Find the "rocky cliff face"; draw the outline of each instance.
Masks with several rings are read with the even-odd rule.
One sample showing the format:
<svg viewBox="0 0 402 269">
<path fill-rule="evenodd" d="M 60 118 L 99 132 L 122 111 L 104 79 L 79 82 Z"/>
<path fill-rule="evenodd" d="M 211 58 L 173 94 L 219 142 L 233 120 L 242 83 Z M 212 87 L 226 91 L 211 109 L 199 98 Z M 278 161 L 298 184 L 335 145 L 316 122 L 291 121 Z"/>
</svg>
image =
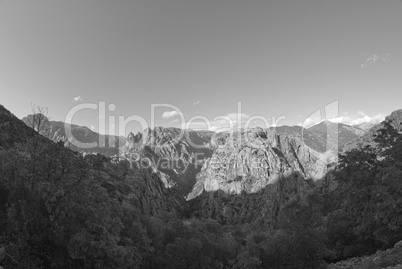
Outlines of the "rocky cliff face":
<svg viewBox="0 0 402 269">
<path fill-rule="evenodd" d="M 295 172 L 305 179 L 311 179 L 315 181 L 324 177 L 328 171 L 330 165 L 336 161 L 336 156 L 330 151 L 324 153 L 320 153 L 307 146 L 299 136 L 278 133 L 274 130 L 251 129 L 237 133 L 232 137 L 227 137 L 223 144 L 219 145 L 213 154 L 211 158 L 206 161 L 201 171 L 197 176 L 197 182 L 192 191 L 187 198 L 189 200 L 193 199 L 203 192 L 211 192 L 220 190 L 227 194 L 256 193 L 260 191 L 268 185 L 277 182 L 279 178 L 287 177 L 295 173 Z"/>
<path fill-rule="evenodd" d="M 125 138 L 102 136 L 85 127 L 65 124 L 61 122 L 50 121 L 46 118 L 42 118 L 43 126 L 41 132 L 54 141 L 63 141 L 67 147 L 80 152 L 100 153 L 109 156 L 117 155 L 121 158 L 126 159 L 135 167 L 150 169 L 159 176 L 166 188 L 174 187 L 189 199 L 193 199 L 203 192 L 222 191 L 229 194 L 252 193 L 258 192 L 266 186 L 275 182 L 281 177 L 285 177 L 297 171 L 304 179 L 318 180 L 326 174 L 328 165 L 336 161 L 336 149 L 342 150 L 347 143 L 356 139 L 364 133 L 361 129 L 341 124 L 322 122 L 308 129 L 297 126 L 282 126 L 265 130 L 261 129 L 246 130 L 235 134 L 231 137 L 229 133 L 215 133 L 208 131 L 198 131 L 159 127 L 152 129 L 146 129 L 141 133 L 135 135 L 131 133 Z M 83 143 L 98 143 L 97 147 L 86 149 L 76 147 L 66 138 L 66 128 L 70 129 L 77 141 Z M 23 119 L 25 123 L 31 126 L 37 115 L 31 115 Z M 98 141 L 105 141 L 102 145 Z"/>
<path fill-rule="evenodd" d="M 208 146 L 213 133 L 208 131 L 201 131 L 183 130 L 176 128 L 166 128 L 158 127 L 154 129 L 147 129 L 142 133 L 135 134 L 129 133 L 125 146 L 121 148 L 120 156 L 130 161 L 133 166 L 140 167 L 149 167 L 159 174 L 165 185 L 168 188 L 175 186 L 184 194 L 189 192 L 189 191 L 195 183 L 195 176 L 200 170 L 204 161 L 212 155 L 212 149 Z"/>
</svg>

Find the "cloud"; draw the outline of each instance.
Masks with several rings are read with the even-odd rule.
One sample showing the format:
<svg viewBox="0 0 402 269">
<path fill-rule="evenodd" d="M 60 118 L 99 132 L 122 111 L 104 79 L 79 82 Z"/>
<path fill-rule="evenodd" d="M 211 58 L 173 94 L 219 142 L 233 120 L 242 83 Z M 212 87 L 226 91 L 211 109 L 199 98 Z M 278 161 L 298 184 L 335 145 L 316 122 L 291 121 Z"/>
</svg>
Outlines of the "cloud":
<svg viewBox="0 0 402 269">
<path fill-rule="evenodd" d="M 391 54 L 387 53 L 381 56 L 374 54 L 370 57 L 363 63 L 361 65 L 362 68 L 369 67 L 376 63 L 376 62 L 381 61 L 386 62 L 390 60 L 392 56 Z"/>
<path fill-rule="evenodd" d="M 308 128 L 312 126 L 317 124 L 322 121 L 321 116 L 320 114 L 316 115 L 317 114 L 314 114 L 312 115 L 304 121 L 301 125 L 303 128 Z"/>
<path fill-rule="evenodd" d="M 200 104 L 200 101 L 198 100 L 192 104 L 194 105 L 192 106 L 196 106 Z"/>
<path fill-rule="evenodd" d="M 78 96 L 73 98 L 73 102 L 77 102 L 82 101 L 82 97 L 80 95 Z"/>
<path fill-rule="evenodd" d="M 162 114 L 162 118 L 167 118 L 165 119 L 170 118 L 180 115 L 179 114 L 177 111 L 173 110 L 171 111 L 167 111 Z"/>
<path fill-rule="evenodd" d="M 92 124 L 90 127 L 91 130 L 95 130 L 95 128 Z"/>
<path fill-rule="evenodd" d="M 371 117 L 367 115 L 363 112 L 359 111 L 357 117 L 353 118 L 352 118 L 348 116 L 343 116 L 329 119 L 329 121 L 337 123 L 341 123 L 349 125 L 360 125 L 366 123 L 377 124 L 381 122 L 385 119 L 385 116 L 381 114 L 377 114 L 377 115 Z"/>
</svg>

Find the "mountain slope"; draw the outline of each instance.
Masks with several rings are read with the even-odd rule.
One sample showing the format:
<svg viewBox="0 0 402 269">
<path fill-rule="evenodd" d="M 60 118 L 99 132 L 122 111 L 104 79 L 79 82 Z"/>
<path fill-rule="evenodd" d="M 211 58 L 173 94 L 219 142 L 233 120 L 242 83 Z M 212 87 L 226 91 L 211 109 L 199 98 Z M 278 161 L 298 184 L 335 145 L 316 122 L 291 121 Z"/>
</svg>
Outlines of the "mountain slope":
<svg viewBox="0 0 402 269">
<path fill-rule="evenodd" d="M 366 145 L 376 146 L 374 140 L 375 136 L 379 130 L 383 128 L 385 124 L 385 122 L 390 122 L 393 127 L 398 131 L 401 132 L 402 130 L 402 109 L 393 112 L 389 115 L 386 117 L 384 121 L 378 124 L 372 126 L 370 129 L 357 139 L 346 145 L 345 150 L 345 151 L 349 151 L 355 148 L 362 147 Z"/>
<path fill-rule="evenodd" d="M 98 153 L 109 156 L 119 155 L 119 147 L 125 143 L 125 139 L 121 137 L 109 135 L 103 135 L 95 132 L 84 126 L 80 126 L 57 121 L 49 121 L 45 115 L 38 113 L 36 114 L 32 114 L 25 117 L 22 120 L 26 125 L 38 131 L 44 136 L 55 142 L 62 141 L 66 147 L 79 152 L 94 153 Z M 68 136 L 67 133 L 72 134 L 72 138 Z M 38 129 L 38 124 L 40 125 L 39 130 Z"/>
</svg>

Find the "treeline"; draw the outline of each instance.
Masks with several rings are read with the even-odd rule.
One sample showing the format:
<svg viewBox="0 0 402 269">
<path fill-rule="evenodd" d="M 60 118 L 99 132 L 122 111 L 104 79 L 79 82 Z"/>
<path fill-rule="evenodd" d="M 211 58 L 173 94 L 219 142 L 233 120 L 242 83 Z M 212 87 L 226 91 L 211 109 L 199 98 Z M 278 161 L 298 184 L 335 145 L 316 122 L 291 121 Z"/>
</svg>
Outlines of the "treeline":
<svg viewBox="0 0 402 269">
<path fill-rule="evenodd" d="M 322 194 L 327 203 L 326 213 L 328 219 L 326 227 L 326 232 L 328 239 L 328 246 L 333 252 L 336 259 L 340 259 L 374 253 L 378 249 L 389 248 L 402 239 L 402 135 L 400 131 L 400 126 L 394 126 L 394 122 L 386 121 L 383 126 L 375 135 L 372 143 L 353 150 L 341 156 L 339 170 L 336 174 L 336 184 L 340 185 L 333 191 Z"/>
<path fill-rule="evenodd" d="M 381 248 L 387 248 L 402 239 L 402 136 L 389 121 L 377 134 L 373 145 L 353 150 L 340 158 L 340 165 L 332 180 L 328 181 L 304 194 L 297 195 L 288 200 L 277 213 L 274 228 L 255 224 L 224 225 L 215 220 L 190 218 L 186 207 L 181 208 L 177 201 L 148 192 L 149 183 L 159 180 L 148 173 L 132 171 L 125 162 L 114 163 L 109 159 L 100 155 L 88 155 L 84 157 L 67 149 L 60 143 L 44 142 L 37 134 L 11 146 L 0 145 L 0 266 L 7 268 L 181 268 L 326 268 L 328 262 L 359 255 L 369 254 Z M 138 199 L 140 195 L 147 196 L 148 200 Z"/>
</svg>

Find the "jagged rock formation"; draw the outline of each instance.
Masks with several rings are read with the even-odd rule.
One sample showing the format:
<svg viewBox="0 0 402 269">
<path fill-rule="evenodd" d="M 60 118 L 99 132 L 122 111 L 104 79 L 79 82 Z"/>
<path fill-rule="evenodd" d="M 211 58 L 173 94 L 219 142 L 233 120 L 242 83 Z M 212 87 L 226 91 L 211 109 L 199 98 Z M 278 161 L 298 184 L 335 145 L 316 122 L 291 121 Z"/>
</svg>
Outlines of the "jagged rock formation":
<svg viewBox="0 0 402 269">
<path fill-rule="evenodd" d="M 227 137 L 223 145 L 219 145 L 210 159 L 206 161 L 201 171 L 197 176 L 197 182 L 187 199 L 190 200 L 200 195 L 203 191 L 211 192 L 220 190 L 228 194 L 253 193 L 258 192 L 270 184 L 274 183 L 280 178 L 290 176 L 296 172 L 305 179 L 311 179 L 315 181 L 324 177 L 328 171 L 329 164 L 336 162 L 336 156 L 330 151 L 324 153 L 320 153 L 305 145 L 301 138 L 296 135 L 279 134 L 273 130 L 265 130 L 258 128 L 237 133 L 232 137 Z"/>
<path fill-rule="evenodd" d="M 297 126 L 281 126 L 264 130 L 260 129 L 241 131 L 241 136 L 249 142 L 235 145 L 227 145 L 230 138 L 229 133 L 215 133 L 208 131 L 198 131 L 159 127 L 152 129 L 147 128 L 141 133 L 134 134 L 130 133 L 127 138 L 117 137 L 110 137 L 98 134 L 85 127 L 52 121 L 39 117 L 43 123 L 40 133 L 54 141 L 63 141 L 67 147 L 80 152 L 89 153 L 99 153 L 109 156 L 119 156 L 130 161 L 133 166 L 151 168 L 161 179 L 166 188 L 177 187 L 183 195 L 188 195 L 188 199 L 194 198 L 204 190 L 209 191 L 221 190 L 227 192 L 237 194 L 244 190 L 248 192 L 256 192 L 273 182 L 279 177 L 286 176 L 294 171 L 298 172 L 305 178 L 312 178 L 316 180 L 324 175 L 326 171 L 326 165 L 335 158 L 327 151 L 337 149 L 341 151 L 346 144 L 356 139 L 365 132 L 361 129 L 341 124 L 337 124 L 325 121 L 308 129 Z M 66 131 L 71 131 L 77 141 L 83 143 L 98 143 L 98 146 L 88 149 L 76 147 L 66 136 Z M 26 124 L 33 127 L 38 114 L 22 119 Z"/>
<path fill-rule="evenodd" d="M 133 166 L 142 166 L 151 167 L 155 172 L 159 174 L 165 185 L 168 188 L 175 186 L 184 194 L 188 192 L 195 183 L 195 176 L 200 170 L 203 164 L 204 160 L 212 155 L 212 150 L 208 145 L 214 132 L 204 131 L 183 130 L 176 128 L 168 128 L 159 127 L 152 129 L 148 128 L 142 133 L 135 134 L 129 133 L 125 146 L 121 149 L 120 156 L 130 161 Z"/>
<path fill-rule="evenodd" d="M 79 152 L 86 153 L 98 153 L 109 156 L 119 155 L 119 147 L 125 143 L 125 138 L 123 137 L 104 135 L 94 132 L 87 127 L 70 124 L 58 121 L 49 121 L 45 115 L 37 113 L 28 116 L 22 119 L 25 124 L 34 129 L 44 136 L 55 142 L 62 141 L 66 147 Z M 86 144 L 92 144 L 94 145 L 87 148 L 79 145 L 79 143 Z M 74 137 L 68 137 L 67 133 L 71 133 Z"/>
</svg>

